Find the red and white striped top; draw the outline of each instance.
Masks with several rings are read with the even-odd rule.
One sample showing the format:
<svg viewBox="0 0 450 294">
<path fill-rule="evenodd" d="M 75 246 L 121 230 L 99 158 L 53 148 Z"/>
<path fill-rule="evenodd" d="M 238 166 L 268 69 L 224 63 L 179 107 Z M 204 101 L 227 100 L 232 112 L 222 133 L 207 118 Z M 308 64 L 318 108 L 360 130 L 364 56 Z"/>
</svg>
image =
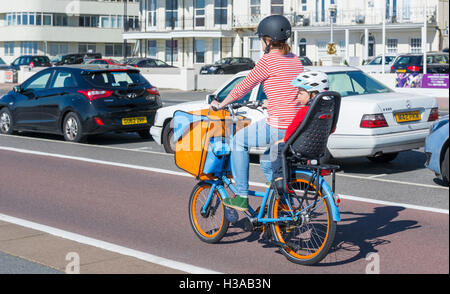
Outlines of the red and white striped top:
<svg viewBox="0 0 450 294">
<path fill-rule="evenodd" d="M 268 114 L 267 123 L 272 127 L 280 129 L 287 129 L 290 124 L 296 115 L 301 105 L 300 101 L 297 99 L 298 89 L 290 84 L 303 70 L 303 66 L 299 58 L 294 54 L 282 55 L 278 50 L 274 50 L 263 56 L 258 62 L 252 71 L 231 91 L 230 95 L 235 101 L 242 98 L 256 86 L 260 83 L 263 83 L 263 88 L 268 100 Z"/>
</svg>

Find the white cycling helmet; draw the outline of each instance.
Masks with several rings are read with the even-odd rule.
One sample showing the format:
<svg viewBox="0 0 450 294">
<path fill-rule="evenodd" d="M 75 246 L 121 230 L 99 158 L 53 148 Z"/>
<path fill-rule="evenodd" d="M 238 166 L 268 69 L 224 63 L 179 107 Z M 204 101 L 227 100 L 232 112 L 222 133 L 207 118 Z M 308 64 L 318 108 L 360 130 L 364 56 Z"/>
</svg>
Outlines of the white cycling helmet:
<svg viewBox="0 0 450 294">
<path fill-rule="evenodd" d="M 328 77 L 325 73 L 318 71 L 312 71 L 310 72 L 304 72 L 298 75 L 291 84 L 295 87 L 302 88 L 309 92 L 317 91 L 320 92 L 329 91 L 329 84 Z"/>
</svg>

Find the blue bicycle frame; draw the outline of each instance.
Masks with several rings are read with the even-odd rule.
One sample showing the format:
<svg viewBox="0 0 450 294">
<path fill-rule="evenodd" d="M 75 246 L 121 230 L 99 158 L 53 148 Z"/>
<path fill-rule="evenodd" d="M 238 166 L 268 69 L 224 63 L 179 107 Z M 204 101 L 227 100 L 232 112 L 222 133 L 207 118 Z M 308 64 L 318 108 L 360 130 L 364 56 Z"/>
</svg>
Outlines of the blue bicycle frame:
<svg viewBox="0 0 450 294">
<path fill-rule="evenodd" d="M 258 213 L 249 205 L 249 209 L 248 211 L 251 217 L 256 217 L 258 222 L 265 224 L 282 221 L 292 221 L 297 219 L 302 212 L 319 203 L 325 198 L 329 198 L 331 207 L 331 211 L 333 218 L 333 220 L 337 222 L 341 220 L 339 211 L 333 191 L 325 180 L 321 177 L 319 177 L 319 182 L 323 196 L 319 198 L 311 204 L 303 208 L 303 210 L 293 214 L 293 211 L 289 201 L 285 201 L 293 215 L 292 217 L 272 218 L 265 217 L 264 213 L 265 213 L 264 209 L 260 209 Z M 202 213 L 206 213 L 207 206 L 209 207 L 214 191 L 217 190 L 222 200 L 229 197 L 225 189 L 223 184 L 230 188 L 231 191 L 236 194 L 236 189 L 230 179 L 225 176 L 222 176 L 221 180 L 209 181 L 204 181 L 212 186 L 211 187 L 208 198 L 203 207 Z M 261 205 L 261 207 L 265 207 L 274 192 L 274 190 L 267 188 L 265 192 L 249 191 L 249 196 L 263 198 Z M 295 173 L 299 174 L 303 174 L 309 177 L 315 177 L 313 172 L 306 170 L 296 170 Z"/>
</svg>

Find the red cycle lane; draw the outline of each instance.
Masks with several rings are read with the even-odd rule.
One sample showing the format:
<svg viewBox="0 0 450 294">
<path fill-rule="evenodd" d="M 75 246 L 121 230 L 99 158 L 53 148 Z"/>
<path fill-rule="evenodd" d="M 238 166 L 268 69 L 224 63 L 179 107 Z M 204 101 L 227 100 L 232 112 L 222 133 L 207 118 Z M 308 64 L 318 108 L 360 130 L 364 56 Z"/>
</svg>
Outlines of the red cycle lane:
<svg viewBox="0 0 450 294">
<path fill-rule="evenodd" d="M 367 272 L 394 273 L 449 273 L 449 221 L 448 214 L 430 212 L 396 206 L 386 206 L 354 201 L 344 200 L 341 206 L 342 220 L 339 224 L 334 247 L 324 261 L 313 267 L 295 265 L 286 260 L 279 252 L 276 246 L 260 241 L 261 234 L 242 231 L 244 223 L 242 219 L 231 228 L 221 243 L 212 245 L 203 243 L 193 234 L 188 217 L 188 199 L 195 182 L 193 178 L 164 174 L 101 164 L 0 150 L 0 213 L 31 221 L 166 258 L 225 273 L 284 273 L 289 274 L 312 273 L 350 273 L 363 274 Z"/>
</svg>

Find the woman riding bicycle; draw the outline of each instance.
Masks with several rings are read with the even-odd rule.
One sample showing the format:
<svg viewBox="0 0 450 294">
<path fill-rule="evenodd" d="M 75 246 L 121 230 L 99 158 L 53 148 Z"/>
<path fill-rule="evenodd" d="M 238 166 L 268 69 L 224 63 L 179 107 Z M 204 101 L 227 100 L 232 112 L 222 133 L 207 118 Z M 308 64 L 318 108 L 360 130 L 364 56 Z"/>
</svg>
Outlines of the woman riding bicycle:
<svg viewBox="0 0 450 294">
<path fill-rule="evenodd" d="M 303 66 L 299 58 L 291 53 L 291 49 L 286 42 L 291 34 L 291 24 L 285 17 L 278 15 L 273 15 L 262 20 L 258 27 L 257 34 L 261 40 L 265 54 L 243 81 L 238 84 L 222 102 L 214 101 L 210 104 L 212 108 L 222 109 L 229 104 L 242 98 L 256 86 L 261 83 L 268 99 L 266 105 L 268 113 L 268 118 L 257 122 L 237 132 L 231 143 L 232 148 L 231 161 L 232 172 L 236 185 L 237 192 L 235 198 L 224 198 L 223 205 L 243 211 L 248 210 L 249 170 L 249 147 L 268 147 L 283 138 L 286 130 L 301 107 L 301 102 L 297 99 L 298 89 L 290 84 L 303 70 Z M 267 151 L 260 159 L 261 167 L 267 180 L 271 181 L 272 175 L 270 155 Z"/>
</svg>

